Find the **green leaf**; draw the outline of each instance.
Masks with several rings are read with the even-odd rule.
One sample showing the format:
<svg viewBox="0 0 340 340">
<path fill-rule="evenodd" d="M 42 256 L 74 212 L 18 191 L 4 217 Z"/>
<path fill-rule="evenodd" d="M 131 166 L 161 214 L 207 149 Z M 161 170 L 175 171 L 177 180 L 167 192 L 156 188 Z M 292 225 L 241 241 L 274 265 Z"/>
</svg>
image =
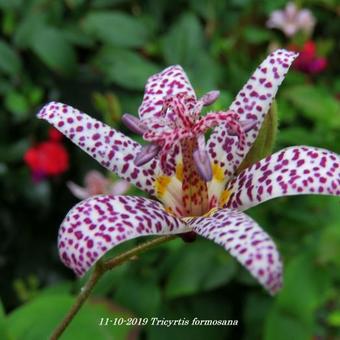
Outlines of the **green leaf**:
<svg viewBox="0 0 340 340">
<path fill-rule="evenodd" d="M 22 160 L 23 157 L 25 152 L 29 147 L 29 140 L 26 138 L 21 138 L 14 142 L 9 145 L 0 145 L 0 162 L 9 162 L 18 161 Z"/>
<path fill-rule="evenodd" d="M 302 140 L 304 145 L 317 145 L 322 146 L 329 142 L 330 138 L 334 138 L 333 135 L 328 133 L 328 128 L 327 130 L 324 126 L 321 131 L 314 129 L 307 130 L 301 126 L 297 125 L 292 127 L 286 128 L 279 131 L 277 138 L 278 146 L 296 145 L 301 144 Z M 323 129 L 324 133 L 321 133 Z"/>
<path fill-rule="evenodd" d="M 111 93 L 102 94 L 98 92 L 94 92 L 92 98 L 93 96 L 94 107 L 100 112 L 102 112 L 105 123 L 111 126 L 115 126 L 120 120 L 122 113 L 121 105 L 119 99 L 115 94 Z"/>
<path fill-rule="evenodd" d="M 13 90 L 13 85 L 10 81 L 10 80 L 5 79 L 2 77 L 0 77 L 1 81 L 0 82 L 0 95 L 4 95 Z"/>
<path fill-rule="evenodd" d="M 221 74 L 221 70 L 218 64 L 206 53 L 202 50 L 197 56 L 194 63 L 189 67 L 186 70 L 188 74 L 189 78 L 193 85 L 197 95 L 202 95 L 211 90 L 218 88 L 218 82 Z"/>
<path fill-rule="evenodd" d="M 74 9 L 78 7 L 81 7 L 84 3 L 87 0 L 65 0 L 65 1 L 70 8 Z"/>
<path fill-rule="evenodd" d="M 22 5 L 23 0 L 16 0 L 10 1 L 4 0 L 0 0 L 0 8 L 1 8 L 5 10 L 16 9 Z"/>
<path fill-rule="evenodd" d="M 37 105 L 42 102 L 44 91 L 43 93 L 43 89 L 39 87 L 35 87 L 33 86 L 29 88 L 28 89 L 27 93 L 28 92 L 27 96 L 31 105 Z"/>
<path fill-rule="evenodd" d="M 147 41 L 149 35 L 148 31 L 138 18 L 116 11 L 95 11 L 86 16 L 82 23 L 84 30 L 94 37 L 103 42 L 121 47 L 136 47 L 143 46 Z"/>
<path fill-rule="evenodd" d="M 129 2 L 131 0 L 92 0 L 92 6 L 96 8 L 107 7 L 121 4 L 125 2 Z"/>
<path fill-rule="evenodd" d="M 321 234 L 320 241 L 318 245 L 319 259 L 321 263 L 327 263 L 332 262 L 340 267 L 340 232 L 339 223 L 335 223 L 327 227 Z"/>
<path fill-rule="evenodd" d="M 340 103 L 332 96 L 329 93 L 325 88 L 306 85 L 299 85 L 297 86 L 292 86 L 285 90 L 282 94 L 284 96 L 308 118 L 313 120 L 317 124 L 325 125 L 331 128 L 340 128 L 340 121 L 339 117 L 340 113 Z"/>
<path fill-rule="evenodd" d="M 267 29 L 264 29 L 252 26 L 246 26 L 243 32 L 243 34 L 245 41 L 251 44 L 259 44 L 264 43 L 270 41 L 270 40 L 272 36 L 271 32 Z"/>
<path fill-rule="evenodd" d="M 157 315 L 157 311 L 161 304 L 161 299 L 160 290 L 156 282 L 138 277 L 128 277 L 117 289 L 115 296 L 115 300 L 119 303 L 127 307 L 138 314 L 142 316 L 152 316 Z"/>
<path fill-rule="evenodd" d="M 162 308 L 155 316 L 162 320 L 163 318 L 166 320 L 186 320 L 189 325 L 181 326 L 177 326 L 173 325 L 169 327 L 152 326 L 149 324 L 146 330 L 147 334 L 147 339 L 152 340 L 159 340 L 188 339 L 203 340 L 210 339 L 217 340 L 234 339 L 230 336 L 230 332 L 240 327 L 240 322 L 235 326 L 204 326 L 192 325 L 191 323 L 195 318 L 201 320 L 232 320 L 236 319 L 235 314 L 231 313 L 232 306 L 221 292 L 211 292 L 203 294 L 172 300 L 171 303 L 163 303 Z"/>
<path fill-rule="evenodd" d="M 268 310 L 273 302 L 272 298 L 264 293 L 264 294 L 255 293 L 251 293 L 245 297 L 246 299 L 245 303 L 244 316 L 246 327 L 248 337 L 245 338 L 249 339 L 262 339 L 263 326 Z"/>
<path fill-rule="evenodd" d="M 6 109 L 10 111 L 14 116 L 16 121 L 22 121 L 26 119 L 29 115 L 29 104 L 25 96 L 24 97 L 21 93 L 12 91 L 8 93 L 5 97 L 4 106 L 5 104 Z"/>
<path fill-rule="evenodd" d="M 337 310 L 330 313 L 327 318 L 327 321 L 330 326 L 336 327 L 340 327 L 340 310 Z"/>
<path fill-rule="evenodd" d="M 14 35 L 14 44 L 20 48 L 26 48 L 32 46 L 33 41 L 36 34 L 40 35 L 40 32 L 46 29 L 46 16 L 47 18 L 46 12 L 40 12 L 34 11 L 24 16 L 22 21 L 18 25 L 18 26 Z"/>
<path fill-rule="evenodd" d="M 203 46 L 203 30 L 197 17 L 191 14 L 184 14 L 172 27 L 169 32 L 164 38 L 163 43 L 163 52 L 165 60 L 167 64 L 180 64 L 185 68 L 190 66 L 195 63 L 197 57 L 204 51 Z"/>
<path fill-rule="evenodd" d="M 199 292 L 213 289 L 227 283 L 234 276 L 236 269 L 236 262 L 227 254 L 223 248 L 217 246 L 210 242 L 198 241 L 185 247 L 178 253 L 178 257 L 169 274 L 165 289 L 166 296 L 171 298 L 194 294 Z"/>
<path fill-rule="evenodd" d="M 226 10 L 227 2 L 221 1 L 216 1 L 196 0 L 190 0 L 190 8 L 196 12 L 205 19 L 213 21 L 216 17 L 218 13 L 222 13 Z"/>
<path fill-rule="evenodd" d="M 8 327 L 16 338 L 22 340 L 48 339 L 53 330 L 63 318 L 71 306 L 74 302 L 74 297 L 64 294 L 54 294 L 52 295 L 43 295 L 24 305 L 13 311 L 8 317 Z M 127 326 L 99 326 L 100 317 L 108 317 L 112 319 L 115 317 L 125 317 L 130 316 L 126 313 L 114 311 L 109 304 L 93 304 L 87 303 L 79 312 L 75 318 L 66 330 L 62 337 L 63 340 L 85 339 L 126 339 L 131 327 Z"/>
<path fill-rule="evenodd" d="M 63 33 L 54 28 L 50 27 L 46 27 L 45 29 L 40 31 L 34 35 L 32 43 L 32 49 L 45 64 L 52 69 L 58 72 L 63 73 L 69 73 L 75 70 L 76 64 L 76 57 L 75 52 L 72 46 L 65 37 Z"/>
<path fill-rule="evenodd" d="M 90 36 L 79 27 L 72 24 L 72 25 L 64 27 L 63 32 L 64 36 L 66 37 L 68 41 L 77 46 L 80 46 L 86 48 L 94 48 L 95 42 L 94 38 Z"/>
<path fill-rule="evenodd" d="M 239 167 L 237 171 L 239 173 L 243 170 L 249 167 L 256 162 L 264 158 L 272 153 L 273 148 L 276 138 L 278 127 L 278 121 L 277 106 L 275 101 L 274 101 L 269 111 L 266 115 L 256 140 L 255 141 L 247 155 Z"/>
<path fill-rule="evenodd" d="M 197 17 L 190 13 L 186 13 L 174 24 L 164 38 L 162 44 L 162 50 L 166 64 L 180 64 L 188 74 L 197 94 L 203 94 L 205 92 L 217 87 L 217 85 L 221 71 L 214 59 L 207 52 L 204 43 L 204 34 L 203 29 Z"/>
<path fill-rule="evenodd" d="M 125 278 L 126 278 L 129 266 L 129 263 L 125 263 L 115 268 L 114 270 L 108 271 L 96 285 L 92 293 L 98 296 L 106 296 L 116 289 L 121 285 L 125 285 Z M 82 287 L 78 285 L 79 289 Z"/>
<path fill-rule="evenodd" d="M 0 71 L 1 71 L 8 75 L 15 76 L 20 72 L 21 66 L 21 61 L 16 51 L 9 45 L 4 41 L 0 39 Z"/>
<path fill-rule="evenodd" d="M 277 302 L 281 309 L 286 311 L 305 322 L 310 322 L 314 315 L 315 310 L 326 300 L 330 293 L 329 287 L 330 283 L 330 274 L 324 267 L 314 265 L 315 261 L 314 255 L 305 250 L 301 255 L 293 259 L 286 268 L 284 280 L 284 287 L 278 298 Z"/>
<path fill-rule="evenodd" d="M 310 325 L 306 325 L 296 318 L 288 313 L 287 313 L 275 307 L 268 311 L 268 316 L 266 320 L 264 340 L 285 340 L 289 339 L 308 340 L 312 338 L 312 330 Z"/>
<path fill-rule="evenodd" d="M 12 339 L 9 335 L 7 327 L 7 323 L 5 313 L 2 304 L 1 299 L 0 302 L 0 339 L 5 340 L 10 340 Z"/>
<path fill-rule="evenodd" d="M 159 68 L 155 65 L 134 52 L 127 50 L 110 48 L 104 48 L 99 54 L 94 62 L 100 69 L 108 80 L 128 89 L 141 90 L 143 89 L 149 76 L 159 71 Z"/>
<path fill-rule="evenodd" d="M 128 2 L 131 0 L 92 0 L 91 4 L 93 8 L 102 8 L 116 5 Z"/>
</svg>

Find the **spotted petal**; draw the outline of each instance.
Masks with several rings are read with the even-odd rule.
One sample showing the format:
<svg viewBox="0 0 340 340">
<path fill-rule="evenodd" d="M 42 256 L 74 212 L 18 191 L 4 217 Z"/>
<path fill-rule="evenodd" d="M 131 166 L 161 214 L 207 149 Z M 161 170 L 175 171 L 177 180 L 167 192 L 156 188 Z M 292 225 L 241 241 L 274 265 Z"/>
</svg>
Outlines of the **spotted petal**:
<svg viewBox="0 0 340 340">
<path fill-rule="evenodd" d="M 178 65 L 174 65 L 167 68 L 161 72 L 150 77 L 147 82 L 143 99 L 143 101 L 139 109 L 139 115 L 141 119 L 151 119 L 160 117 L 165 98 L 171 95 L 184 94 L 191 97 L 196 98 L 194 91 L 188 78 L 182 67 Z"/>
<path fill-rule="evenodd" d="M 252 166 L 242 172 L 228 184 L 227 190 L 231 195 L 225 206 L 244 210 L 270 199 L 281 196 L 305 194 L 340 195 L 340 156 L 330 151 L 318 148 L 303 146 L 297 146 L 284 149 L 256 163 Z"/>
<path fill-rule="evenodd" d="M 167 213 L 161 204 L 155 201 L 140 197 L 103 195 L 90 198 L 81 202 L 70 211 L 62 223 L 59 232 L 58 246 L 61 258 L 65 265 L 71 268 L 77 275 L 81 276 L 104 254 L 110 249 L 123 242 L 140 236 L 151 235 L 174 234 L 185 232 L 190 230 L 181 220 Z"/>
<path fill-rule="evenodd" d="M 208 142 L 208 148 L 211 158 L 223 169 L 226 180 L 233 175 L 254 142 L 258 134 L 259 130 L 279 87 L 283 80 L 291 64 L 297 56 L 296 53 L 280 49 L 270 54 L 257 69 L 239 93 L 229 109 L 240 115 L 240 120 L 245 121 L 249 121 L 254 120 L 256 123 L 254 128 L 246 134 L 246 144 L 244 148 L 240 149 L 236 135 L 232 136 L 227 133 L 228 130 L 226 125 L 222 124 L 215 129 Z"/>
<path fill-rule="evenodd" d="M 114 172 L 119 176 L 151 194 L 155 194 L 153 186 L 154 178 L 159 171 L 158 162 L 155 160 L 143 166 L 135 166 L 133 160 L 140 150 L 141 146 L 137 143 L 123 134 L 72 107 L 61 103 L 51 102 L 44 107 L 38 114 L 39 118 L 45 119 L 106 168 Z"/>
<path fill-rule="evenodd" d="M 273 241 L 258 225 L 255 221 L 240 211 L 228 209 L 222 209 L 217 211 L 208 217 L 201 217 L 192 219 L 188 222 L 196 233 L 213 241 L 222 246 L 242 264 L 246 267 L 249 271 L 271 294 L 275 294 L 281 287 L 282 279 L 282 265 L 278 251 Z"/>
</svg>

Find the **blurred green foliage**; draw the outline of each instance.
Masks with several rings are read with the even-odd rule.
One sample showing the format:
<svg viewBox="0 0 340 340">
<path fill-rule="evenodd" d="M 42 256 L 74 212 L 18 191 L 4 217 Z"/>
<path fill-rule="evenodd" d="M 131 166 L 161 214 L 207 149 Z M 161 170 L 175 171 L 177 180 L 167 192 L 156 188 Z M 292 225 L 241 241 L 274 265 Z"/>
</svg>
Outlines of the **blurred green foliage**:
<svg viewBox="0 0 340 340">
<path fill-rule="evenodd" d="M 147 77 L 170 64 L 182 64 L 199 95 L 211 89 L 221 89 L 222 95 L 218 104 L 225 108 L 273 44 L 285 46 L 289 43 L 280 32 L 267 29 L 264 24 L 271 11 L 285 5 L 286 1 L 218 0 L 91 0 L 0 0 L 0 278 L 0 339 L 45 339 L 67 310 L 84 280 L 77 281 L 58 259 L 56 242 L 58 226 L 66 213 L 76 202 L 64 184 L 69 179 L 80 182 L 87 170 L 100 166 L 65 140 L 71 156 L 71 170 L 61 177 L 34 183 L 23 161 L 24 152 L 35 142 L 47 136 L 47 124 L 37 120 L 35 114 L 43 103 L 49 100 L 60 100 L 81 109 L 126 132 L 118 120 L 123 111 L 136 113 Z M 97 286 L 93 296 L 71 325 L 63 339 L 118 339 L 135 338 L 142 334 L 144 339 L 298 339 L 340 339 L 340 228 L 339 201 L 335 197 L 304 197 L 281 198 L 252 209 L 250 213 L 277 241 L 285 263 L 285 278 L 283 291 L 273 299 L 221 248 L 202 238 L 189 245 L 178 240 L 162 246 L 108 273 Z M 340 10 L 337 0 L 310 1 L 298 1 L 312 10 L 317 19 L 315 37 L 320 51 L 328 58 L 328 67 L 323 73 L 312 77 L 291 70 L 280 91 L 277 100 L 280 123 L 276 149 L 295 144 L 313 145 L 340 152 L 340 111 L 339 106 L 340 80 L 335 77 L 340 74 L 340 32 L 338 23 Z M 141 317 L 219 319 L 239 319 L 239 325 L 232 327 L 142 327 L 130 330 L 125 327 L 98 327 L 100 317 L 130 316 Z M 141 241 L 137 240 L 120 246 L 107 255 L 116 254 Z"/>
</svg>

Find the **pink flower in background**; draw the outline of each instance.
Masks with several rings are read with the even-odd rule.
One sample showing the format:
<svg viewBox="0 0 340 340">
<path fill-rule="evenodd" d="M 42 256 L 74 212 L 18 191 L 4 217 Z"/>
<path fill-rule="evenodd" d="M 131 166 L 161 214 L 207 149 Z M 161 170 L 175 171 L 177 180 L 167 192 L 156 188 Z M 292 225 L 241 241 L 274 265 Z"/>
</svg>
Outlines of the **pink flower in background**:
<svg viewBox="0 0 340 340">
<path fill-rule="evenodd" d="M 268 21 L 267 22 L 267 27 L 272 28 L 276 28 L 280 30 L 288 37 L 294 36 L 297 32 L 302 31 L 308 34 L 311 33 L 315 25 L 315 19 L 313 15 L 310 10 L 304 9 L 299 10 L 293 2 L 289 2 L 284 10 L 276 10 L 272 12 Z"/>
<path fill-rule="evenodd" d="M 82 200 L 93 196 L 102 194 L 121 195 L 125 194 L 130 188 L 130 184 L 126 181 L 122 180 L 118 180 L 113 182 L 104 176 L 98 171 L 94 170 L 88 172 L 85 176 L 84 181 L 84 188 L 70 181 L 66 184 L 74 196 Z"/>
<path fill-rule="evenodd" d="M 309 74 L 317 74 L 325 70 L 327 66 L 327 58 L 317 56 L 316 45 L 314 41 L 307 41 L 302 48 L 302 49 L 294 45 L 290 45 L 289 48 L 299 52 L 299 56 L 298 57 L 293 64 L 293 68 L 301 72 Z"/>
<path fill-rule="evenodd" d="M 184 71 L 179 65 L 171 66 L 149 78 L 145 88 L 145 94 L 139 110 L 139 117 L 125 114 L 122 119 L 130 129 L 140 134 L 149 144 L 143 146 L 125 135 L 70 106 L 54 102 L 48 104 L 39 112 L 38 117 L 46 120 L 58 129 L 105 167 L 159 200 L 138 196 L 99 195 L 82 201 L 70 210 L 60 226 L 58 244 L 61 260 L 78 275 L 82 276 L 110 249 L 123 242 L 140 236 L 194 233 L 209 239 L 222 246 L 243 265 L 272 294 L 278 293 L 282 283 L 282 264 L 279 252 L 273 240 L 256 222 L 242 211 L 271 199 L 282 196 L 306 194 L 340 195 L 340 156 L 328 150 L 306 146 L 294 146 L 279 151 L 251 165 L 239 173 L 240 166 L 257 138 L 259 131 L 278 89 L 297 54 L 286 50 L 277 50 L 269 55 L 256 70 L 238 94 L 228 109 L 201 116 L 202 108 L 213 103 L 218 98 L 218 91 L 210 91 L 201 98 L 197 97 Z M 215 129 L 205 142 L 205 133 L 210 127 Z"/>
</svg>

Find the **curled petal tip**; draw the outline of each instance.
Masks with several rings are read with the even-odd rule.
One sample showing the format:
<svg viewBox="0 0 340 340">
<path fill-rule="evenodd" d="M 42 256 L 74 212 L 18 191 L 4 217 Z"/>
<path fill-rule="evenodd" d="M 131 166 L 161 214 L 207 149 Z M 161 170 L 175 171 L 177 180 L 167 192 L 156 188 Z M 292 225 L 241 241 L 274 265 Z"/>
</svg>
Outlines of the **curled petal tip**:
<svg viewBox="0 0 340 340">
<path fill-rule="evenodd" d="M 160 150 L 160 146 L 159 146 L 155 144 L 151 144 L 143 146 L 142 147 L 140 151 L 136 156 L 134 163 L 136 166 L 140 166 L 145 164 L 149 162 L 151 160 L 158 154 Z"/>
<path fill-rule="evenodd" d="M 201 99 L 201 102 L 202 100 L 204 106 L 208 106 L 214 103 L 220 95 L 220 91 L 216 90 L 214 90 L 205 94 Z"/>
<path fill-rule="evenodd" d="M 37 114 L 37 117 L 41 119 L 44 119 L 50 110 L 53 110 L 55 105 L 57 104 L 57 103 L 53 101 L 46 104 L 41 108 Z"/>
<path fill-rule="evenodd" d="M 202 179 L 206 181 L 210 181 L 212 178 L 212 171 L 210 161 L 210 159 L 207 151 L 202 152 L 198 149 L 193 152 L 193 157 L 196 167 L 197 170 Z"/>
<path fill-rule="evenodd" d="M 130 114 L 126 113 L 124 115 L 123 113 L 122 120 L 123 124 L 133 132 L 138 133 L 136 134 L 142 135 L 146 130 L 146 128 L 144 124 L 136 117 Z"/>
</svg>

